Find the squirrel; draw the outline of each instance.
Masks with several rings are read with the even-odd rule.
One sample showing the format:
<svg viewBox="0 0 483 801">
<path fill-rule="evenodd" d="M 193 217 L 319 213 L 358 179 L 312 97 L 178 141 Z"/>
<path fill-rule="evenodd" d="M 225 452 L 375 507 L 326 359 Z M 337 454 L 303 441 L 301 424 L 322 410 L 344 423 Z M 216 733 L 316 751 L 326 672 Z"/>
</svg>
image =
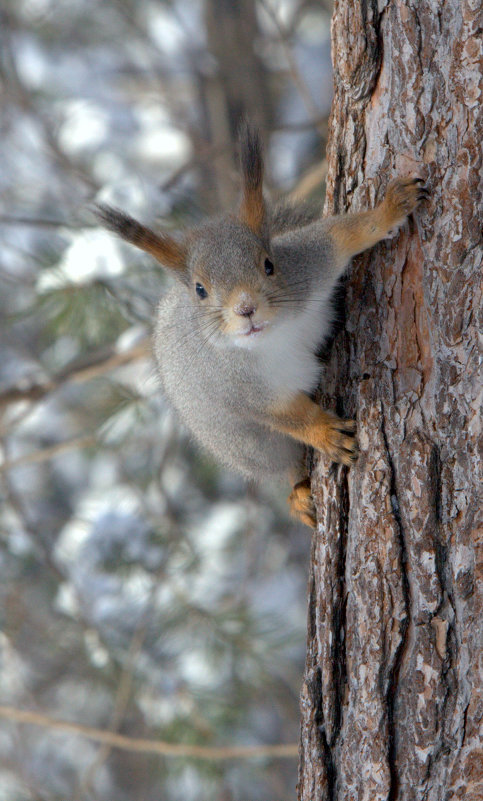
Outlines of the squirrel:
<svg viewBox="0 0 483 801">
<path fill-rule="evenodd" d="M 333 317 L 332 291 L 353 257 L 394 233 L 428 194 L 421 178 L 397 178 L 388 185 L 383 202 L 371 211 L 320 218 L 290 206 L 271 208 L 263 194 L 264 161 L 259 130 L 245 123 L 240 134 L 242 193 L 238 211 L 213 218 L 176 239 L 171 234 L 154 232 L 120 210 L 104 205 L 97 206 L 97 216 L 104 226 L 160 261 L 176 280 L 159 305 L 154 335 L 154 350 L 165 394 L 196 439 L 222 463 L 254 481 L 274 476 L 287 475 L 294 486 L 288 498 L 291 514 L 310 527 L 316 527 L 315 509 L 305 462 L 306 445 L 321 451 L 335 462 L 350 465 L 357 457 L 356 424 L 318 406 L 310 397 L 320 381 L 321 366 L 316 352 L 331 328 Z"/>
</svg>

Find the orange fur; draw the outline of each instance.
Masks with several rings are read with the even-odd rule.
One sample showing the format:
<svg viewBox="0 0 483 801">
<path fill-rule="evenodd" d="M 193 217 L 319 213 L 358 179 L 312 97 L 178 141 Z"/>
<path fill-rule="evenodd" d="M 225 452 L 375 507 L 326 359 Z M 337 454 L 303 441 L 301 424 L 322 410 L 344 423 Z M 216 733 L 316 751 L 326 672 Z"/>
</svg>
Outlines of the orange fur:
<svg viewBox="0 0 483 801">
<path fill-rule="evenodd" d="M 328 220 L 327 230 L 333 239 L 337 260 L 341 263 L 345 263 L 353 256 L 371 247 L 389 235 L 391 231 L 403 223 L 409 214 L 415 210 L 421 200 L 427 196 L 427 191 L 422 185 L 421 179 L 415 178 L 402 179 L 398 178 L 389 183 L 383 202 L 373 210 L 352 214 L 338 216 Z"/>
<path fill-rule="evenodd" d="M 302 392 L 297 394 L 295 398 L 284 406 L 278 406 L 270 408 L 270 425 L 276 430 L 289 435 L 301 442 L 323 452 L 330 457 L 333 461 L 349 465 L 357 458 L 357 446 L 354 438 L 350 433 L 355 431 L 355 422 L 351 420 L 343 420 L 333 413 L 322 409 Z"/>
<path fill-rule="evenodd" d="M 184 246 L 167 234 L 157 234 L 126 213 L 105 204 L 99 204 L 96 208 L 97 217 L 107 228 L 137 247 L 149 253 L 166 267 L 176 270 L 184 270 L 186 266 L 186 251 Z"/>
<path fill-rule="evenodd" d="M 164 234 L 161 236 L 154 234 L 150 229 L 145 228 L 141 237 L 136 243 L 138 247 L 150 253 L 157 260 L 166 266 L 172 269 L 185 269 L 185 250 L 174 239 Z"/>
<path fill-rule="evenodd" d="M 291 515 L 309 527 L 314 528 L 316 524 L 315 509 L 311 493 L 310 480 L 308 477 L 303 480 L 295 484 L 287 500 L 289 505 Z"/>
<path fill-rule="evenodd" d="M 261 141 L 258 131 L 247 123 L 241 126 L 240 137 L 241 165 L 243 194 L 239 214 L 240 220 L 244 223 L 258 236 L 262 236 L 265 220 L 265 206 L 263 196 L 263 181 L 264 167 Z"/>
<path fill-rule="evenodd" d="M 242 202 L 240 207 L 239 216 L 242 222 L 246 224 L 257 236 L 261 237 L 265 218 L 265 207 L 263 198 L 261 185 L 256 188 L 250 188 L 246 187 L 243 194 Z"/>
</svg>

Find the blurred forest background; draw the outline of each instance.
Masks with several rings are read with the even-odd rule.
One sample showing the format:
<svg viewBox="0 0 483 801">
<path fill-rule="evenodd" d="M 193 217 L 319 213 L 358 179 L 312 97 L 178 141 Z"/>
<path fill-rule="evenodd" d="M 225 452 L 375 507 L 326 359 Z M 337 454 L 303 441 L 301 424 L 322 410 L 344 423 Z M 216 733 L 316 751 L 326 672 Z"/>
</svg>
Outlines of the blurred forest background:
<svg viewBox="0 0 483 801">
<path fill-rule="evenodd" d="M 99 199 L 122 207 L 148 224 L 185 227 L 237 201 L 236 133 L 242 114 L 260 123 L 267 147 L 267 186 L 274 196 L 287 192 L 323 199 L 325 137 L 331 97 L 330 0 L 2 0 L 0 15 L 1 116 L 0 399 L 0 592 L 1 602 L 0 661 L 0 801 L 143 800 L 282 801 L 295 798 L 300 688 L 305 651 L 306 581 L 311 533 L 288 519 L 283 489 L 250 486 L 219 468 L 196 449 L 164 403 L 150 357 L 150 334 L 155 306 L 166 285 L 161 267 L 97 227 L 89 207 Z M 292 744 L 291 756 L 223 759 L 171 757 L 113 749 L 88 737 L 9 719 L 7 707 L 32 710 L 57 719 L 135 737 L 201 747 Z"/>
</svg>

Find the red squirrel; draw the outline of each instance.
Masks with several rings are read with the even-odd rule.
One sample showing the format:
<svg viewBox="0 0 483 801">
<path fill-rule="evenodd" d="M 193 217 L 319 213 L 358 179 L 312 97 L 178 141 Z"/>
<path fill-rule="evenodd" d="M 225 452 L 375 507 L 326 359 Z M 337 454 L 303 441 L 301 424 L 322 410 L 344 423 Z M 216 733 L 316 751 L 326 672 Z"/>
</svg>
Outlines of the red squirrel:
<svg viewBox="0 0 483 801">
<path fill-rule="evenodd" d="M 247 124 L 240 135 L 242 195 L 238 210 L 212 219 L 176 238 L 167 233 L 156 233 L 120 211 L 104 205 L 98 207 L 98 215 L 103 224 L 129 242 L 153 255 L 175 279 L 173 287 L 160 301 L 154 337 L 154 347 L 164 391 L 181 418 L 199 442 L 222 463 L 256 481 L 284 474 L 294 485 L 288 499 L 292 514 L 310 527 L 315 526 L 315 512 L 303 456 L 307 445 L 324 452 L 335 462 L 349 465 L 358 457 L 354 422 L 322 409 L 309 397 L 320 381 L 321 365 L 315 353 L 333 323 L 332 296 L 335 285 L 353 256 L 369 248 L 398 229 L 428 194 L 420 178 L 397 178 L 389 184 L 383 201 L 374 210 L 315 219 L 294 207 L 271 208 L 263 194 L 263 156 L 259 133 Z"/>
</svg>

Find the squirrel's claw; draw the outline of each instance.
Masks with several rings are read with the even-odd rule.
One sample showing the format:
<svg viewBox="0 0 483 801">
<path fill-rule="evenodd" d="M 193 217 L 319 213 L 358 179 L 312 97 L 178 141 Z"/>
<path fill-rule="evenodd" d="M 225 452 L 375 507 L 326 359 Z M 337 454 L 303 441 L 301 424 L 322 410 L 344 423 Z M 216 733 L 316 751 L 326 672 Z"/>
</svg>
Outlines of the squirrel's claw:
<svg viewBox="0 0 483 801">
<path fill-rule="evenodd" d="M 420 202 L 428 198 L 430 193 L 424 183 L 424 179 L 419 178 L 398 178 L 390 182 L 387 189 L 383 205 L 385 217 L 388 233 L 400 227 L 408 216 L 416 209 Z"/>
<path fill-rule="evenodd" d="M 355 437 L 356 423 L 354 420 L 343 420 L 334 415 L 324 422 L 325 423 L 321 430 L 315 446 L 324 453 L 334 462 L 350 466 L 358 457 L 359 452 L 357 442 Z"/>
</svg>

